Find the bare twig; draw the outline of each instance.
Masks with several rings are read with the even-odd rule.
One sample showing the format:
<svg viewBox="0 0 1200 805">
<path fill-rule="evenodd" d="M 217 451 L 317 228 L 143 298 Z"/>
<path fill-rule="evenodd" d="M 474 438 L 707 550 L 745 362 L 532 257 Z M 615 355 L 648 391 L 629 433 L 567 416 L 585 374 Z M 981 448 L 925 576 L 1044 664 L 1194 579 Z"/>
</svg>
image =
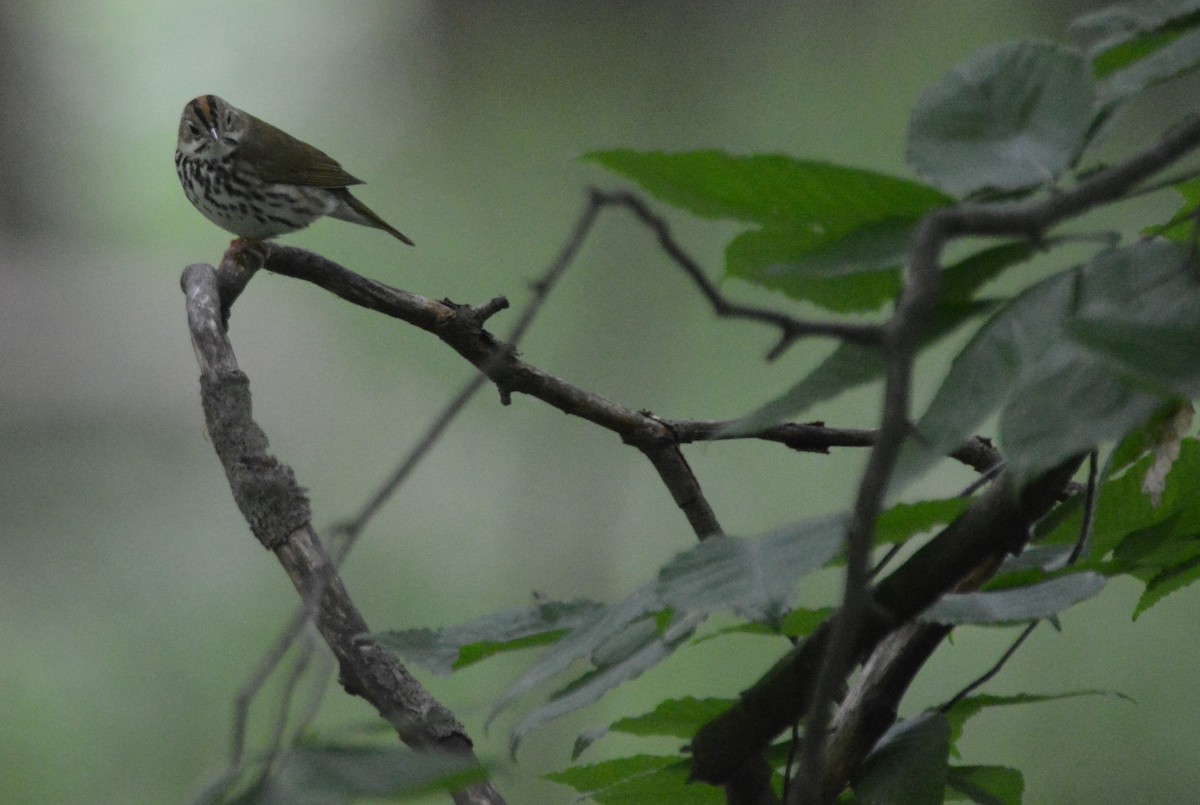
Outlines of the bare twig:
<svg viewBox="0 0 1200 805">
<path fill-rule="evenodd" d="M 605 192 L 593 190 L 593 198 L 598 198 L 602 203 L 626 207 L 655 234 L 663 251 L 691 278 L 711 305 L 718 316 L 747 319 L 773 325 L 781 331 L 779 341 L 767 354 L 768 361 L 777 358 L 798 339 L 811 336 L 824 336 L 870 346 L 879 346 L 883 336 L 882 328 L 875 325 L 806 321 L 776 311 L 731 302 L 723 296 L 698 264 L 675 240 L 665 220 L 650 209 L 642 199 L 629 192 Z"/>
<path fill-rule="evenodd" d="M 1003 668 L 1025 641 L 1041 622 L 1036 620 L 1028 623 L 1019 635 L 991 668 L 967 685 L 948 701 L 939 706 L 938 710 L 943 713 L 949 712 L 955 706 L 972 693 L 995 677 Z"/>
</svg>

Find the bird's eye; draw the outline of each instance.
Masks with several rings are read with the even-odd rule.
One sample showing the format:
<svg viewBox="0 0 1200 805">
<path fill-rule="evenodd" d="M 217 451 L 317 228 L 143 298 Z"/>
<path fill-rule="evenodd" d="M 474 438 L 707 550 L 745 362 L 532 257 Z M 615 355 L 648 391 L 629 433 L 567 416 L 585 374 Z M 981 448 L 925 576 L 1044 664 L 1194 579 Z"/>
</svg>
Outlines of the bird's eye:
<svg viewBox="0 0 1200 805">
<path fill-rule="evenodd" d="M 193 136 L 199 136 L 200 132 L 198 128 L 193 124 L 188 123 L 188 127 L 190 131 Z"/>
<path fill-rule="evenodd" d="M 231 113 L 227 113 L 225 117 L 225 125 L 228 129 L 233 127 L 233 118 Z"/>
</svg>

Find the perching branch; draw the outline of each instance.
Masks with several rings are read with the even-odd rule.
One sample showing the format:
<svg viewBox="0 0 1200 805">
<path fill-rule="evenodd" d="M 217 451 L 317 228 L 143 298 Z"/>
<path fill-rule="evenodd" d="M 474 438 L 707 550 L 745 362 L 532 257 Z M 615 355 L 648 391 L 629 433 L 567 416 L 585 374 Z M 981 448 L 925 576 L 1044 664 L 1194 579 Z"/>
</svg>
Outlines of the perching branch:
<svg viewBox="0 0 1200 805">
<path fill-rule="evenodd" d="M 312 531 L 310 507 L 291 470 L 268 453 L 266 436 L 252 419 L 248 379 L 240 371 L 223 327 L 217 272 L 211 266 L 194 265 L 185 270 L 182 279 L 193 346 L 201 369 L 202 400 L 208 431 L 229 480 L 234 498 L 258 540 L 275 554 L 305 601 L 316 601 L 316 626 L 339 662 L 341 683 L 349 693 L 363 697 L 394 727 L 402 740 L 414 749 L 451 755 L 478 764 L 463 726 L 412 677 L 394 655 L 376 645 L 317 535 Z M 451 792 L 458 805 L 503 804 L 501 794 L 486 780 Z"/>
</svg>

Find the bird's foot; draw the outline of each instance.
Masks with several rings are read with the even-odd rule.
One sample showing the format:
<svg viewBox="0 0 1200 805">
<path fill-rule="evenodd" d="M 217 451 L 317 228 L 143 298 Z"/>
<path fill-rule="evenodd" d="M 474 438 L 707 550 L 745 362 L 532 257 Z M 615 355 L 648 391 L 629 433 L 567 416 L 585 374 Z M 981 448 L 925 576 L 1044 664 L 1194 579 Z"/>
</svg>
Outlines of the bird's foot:
<svg viewBox="0 0 1200 805">
<path fill-rule="evenodd" d="M 265 263 L 267 247 L 266 242 L 256 239 L 239 237 L 233 240 L 223 256 L 222 265 L 230 264 L 239 265 L 256 270 Z"/>
</svg>

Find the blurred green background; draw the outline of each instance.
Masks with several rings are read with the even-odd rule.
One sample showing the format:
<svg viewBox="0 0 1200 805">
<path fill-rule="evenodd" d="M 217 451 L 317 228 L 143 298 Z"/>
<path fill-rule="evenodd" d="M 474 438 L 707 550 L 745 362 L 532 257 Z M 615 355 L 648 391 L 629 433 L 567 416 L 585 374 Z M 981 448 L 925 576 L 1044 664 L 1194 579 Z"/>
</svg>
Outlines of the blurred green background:
<svg viewBox="0 0 1200 805">
<path fill-rule="evenodd" d="M 474 304 L 503 293 L 519 306 L 574 224 L 590 184 L 621 185 L 575 157 L 603 147 L 781 152 L 903 174 L 905 117 L 918 92 L 979 46 L 1015 36 L 1066 38 L 1065 21 L 1099 2 L 744 3 L 202 2 L 19 0 L 0 6 L 0 477 L 0 712 L 0 803 L 159 803 L 187 801 L 224 766 L 234 697 L 297 600 L 285 576 L 247 533 L 205 434 L 177 277 L 189 262 L 217 262 L 229 237 L 197 215 L 180 192 L 171 161 L 179 111 L 193 95 L 212 92 L 326 150 L 369 184 L 357 195 L 419 244 L 411 251 L 379 232 L 328 220 L 286 239 L 376 278 L 422 294 Z M 545 596 L 617 598 L 694 538 L 646 461 L 611 435 L 522 397 L 506 408 L 488 388 L 370 527 L 346 567 L 346 581 L 373 629 L 448 625 Z M 1123 691 L 1137 702 L 1092 697 L 984 714 L 968 726 L 963 761 L 1021 767 L 1030 803 L 1184 802 L 1200 797 L 1194 742 L 1199 711 L 1197 590 L 1174 595 L 1131 625 L 1138 587 L 1120 583 L 1063 617 L 1063 633 L 1043 627 L 988 690 L 1045 693 L 1091 688 Z M 261 275 L 235 307 L 231 335 L 274 450 L 311 490 L 318 528 L 352 515 L 420 435 L 471 370 L 431 336 L 354 308 L 300 282 Z M 786 388 L 829 347 L 806 342 L 772 365 L 761 360 L 774 334 L 751 324 L 720 322 L 629 216 L 608 213 L 523 345 L 531 363 L 627 405 L 681 418 L 732 418 Z M 591 709 L 528 738 L 515 768 L 505 758 L 507 715 L 485 736 L 481 723 L 494 697 L 528 658 L 501 658 L 449 679 L 421 678 L 463 719 L 512 802 L 570 802 L 571 792 L 535 778 L 567 763 L 576 732 L 647 708 L 667 694 L 730 695 L 753 681 L 782 650 L 772 640 L 741 638 L 694 647 Z M 726 529 L 747 534 L 846 505 L 863 455 L 797 456 L 766 444 L 711 444 L 687 452 Z M 943 700 L 991 664 L 1014 633 L 979 629 L 955 636 L 917 683 L 906 710 Z M 1174 116 L 1195 108 L 1196 82 L 1163 90 L 1119 126 L 1110 147 L 1115 155 L 1153 139 Z M 730 227 L 668 214 L 683 244 L 717 277 Z M 836 426 L 872 426 L 878 389 L 866 389 L 810 413 Z M 368 722 L 373 711 L 332 689 L 316 726 L 332 733 Z M 592 749 L 593 757 L 678 747 L 609 738 Z M 1106 225 L 1136 226 L 1138 208 L 1164 215 L 1170 198 L 1123 206 Z M 731 282 L 725 290 L 737 298 L 786 308 L 789 302 Z M 837 590 L 833 577 L 818 580 L 804 600 L 824 603 Z M 254 710 L 253 738 L 270 729 L 270 701 Z M 504 333 L 514 316 L 503 313 L 491 325 Z M 928 380 L 949 358 L 928 361 Z"/>
</svg>

